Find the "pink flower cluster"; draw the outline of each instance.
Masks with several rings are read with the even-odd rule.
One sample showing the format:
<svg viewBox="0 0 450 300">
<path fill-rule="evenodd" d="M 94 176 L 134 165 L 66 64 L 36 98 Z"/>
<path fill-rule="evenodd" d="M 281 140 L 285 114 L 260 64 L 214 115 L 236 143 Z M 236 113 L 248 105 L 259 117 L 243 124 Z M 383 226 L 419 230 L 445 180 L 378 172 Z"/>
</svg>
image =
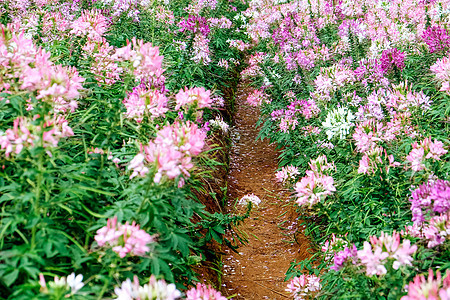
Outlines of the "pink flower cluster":
<svg viewBox="0 0 450 300">
<path fill-rule="evenodd" d="M 252 106 L 257 107 L 262 105 L 262 103 L 267 102 L 268 102 L 268 96 L 261 90 L 255 89 L 248 95 L 247 99 L 247 103 Z"/>
<path fill-rule="evenodd" d="M 113 60 L 122 61 L 126 61 L 130 63 L 129 67 L 138 81 L 144 80 L 148 80 L 152 78 L 158 78 L 163 74 L 162 64 L 163 56 L 159 56 L 159 47 L 153 47 L 151 43 L 144 43 L 144 41 L 133 38 L 131 43 L 127 41 L 127 46 L 117 49 L 115 53 L 112 57 Z"/>
<path fill-rule="evenodd" d="M 294 300 L 300 300 L 309 299 L 314 295 L 312 294 L 321 290 L 320 280 L 317 276 L 313 275 L 306 275 L 302 274 L 291 279 L 287 286 L 286 291 L 290 293 Z"/>
<path fill-rule="evenodd" d="M 290 130 L 294 130 L 298 124 L 298 118 L 302 117 L 306 119 L 309 119 L 316 116 L 320 113 L 320 110 L 313 99 L 306 100 L 302 99 L 298 100 L 293 95 L 293 101 L 288 105 L 286 109 L 276 110 L 271 113 L 272 120 L 280 120 L 279 127 L 281 131 L 286 133 Z"/>
<path fill-rule="evenodd" d="M 231 28 L 232 24 L 232 22 L 227 18 L 223 16 L 220 19 L 216 18 L 210 18 L 208 19 L 208 23 L 210 27 L 215 28 L 227 29 Z"/>
<path fill-rule="evenodd" d="M 145 255 L 150 249 L 147 245 L 155 242 L 155 237 L 150 235 L 143 230 L 134 222 L 131 225 L 127 222 L 124 224 L 117 223 L 117 216 L 112 219 L 108 219 L 107 225 L 97 230 L 96 234 L 94 238 L 97 243 L 100 247 L 107 246 L 112 247 L 112 250 L 117 253 L 123 259 L 127 254 L 141 256 Z"/>
<path fill-rule="evenodd" d="M 432 101 L 429 97 L 424 94 L 423 91 L 417 92 L 412 89 L 412 85 L 408 87 L 408 81 L 399 83 L 398 85 L 392 85 L 391 90 L 387 94 L 387 98 L 385 104 L 386 108 L 392 116 L 395 111 L 400 112 L 409 111 L 413 111 L 418 109 L 424 111 L 430 109 Z"/>
<path fill-rule="evenodd" d="M 163 6 L 158 6 L 154 9 L 149 9 L 148 11 L 151 13 L 155 14 L 156 19 L 160 22 L 163 23 L 171 25 L 175 24 L 174 23 L 174 19 L 175 19 L 173 11 L 172 11 L 168 9 Z"/>
<path fill-rule="evenodd" d="M 432 248 L 442 244 L 450 237 L 450 182 L 438 179 L 439 180 L 429 180 L 428 182 L 421 185 L 413 191 L 410 200 L 411 201 L 412 221 L 415 223 L 411 226 L 406 226 L 406 230 L 401 234 L 408 235 L 420 238 L 428 242 L 427 247 Z"/>
<path fill-rule="evenodd" d="M 326 102 L 330 100 L 335 92 L 340 89 L 347 85 L 352 85 L 357 79 L 355 75 L 356 71 L 354 72 L 351 68 L 350 64 L 345 60 L 340 63 L 327 68 L 321 68 L 319 74 L 314 81 L 315 87 L 314 93 L 312 93 L 312 97 L 316 100 L 322 102 Z"/>
<path fill-rule="evenodd" d="M 136 120 L 138 122 L 142 122 L 144 116 L 148 116 L 152 120 L 158 117 L 164 116 L 168 110 L 167 105 L 168 101 L 167 97 L 156 89 L 149 89 L 143 84 L 133 88 L 133 91 L 127 95 L 127 97 L 122 101 L 128 111 L 124 114 L 127 118 Z"/>
<path fill-rule="evenodd" d="M 174 179 L 183 174 L 187 177 L 191 176 L 188 171 L 193 168 L 192 157 L 200 154 L 204 146 L 206 134 L 194 123 L 188 122 L 184 124 L 176 123 L 172 125 L 168 125 L 159 131 L 154 141 L 150 141 L 148 145 L 142 147 L 141 151 L 129 164 L 128 169 L 134 170 L 130 178 L 137 176 L 144 176 L 150 171 L 146 165 L 150 164 L 156 168 L 156 173 L 154 177 L 154 182 L 159 183 L 164 176 L 170 179 Z M 179 186 L 183 185 L 184 181 L 180 178 Z"/>
<path fill-rule="evenodd" d="M 241 51 L 243 51 L 250 48 L 251 46 L 251 45 L 246 43 L 241 40 L 232 40 L 231 39 L 227 40 L 227 44 L 228 43 L 230 48 L 235 48 Z"/>
<path fill-rule="evenodd" d="M 342 250 L 334 254 L 334 265 L 330 267 L 331 270 L 338 271 L 343 267 L 345 263 L 351 259 L 354 264 L 356 263 L 357 251 L 357 247 L 353 244 L 352 246 L 348 247 L 347 246 Z"/>
<path fill-rule="evenodd" d="M 382 69 L 385 74 L 391 71 L 395 68 L 399 71 L 402 71 L 405 66 L 404 60 L 405 58 L 405 53 L 400 51 L 396 48 L 389 48 L 391 49 L 384 50 L 382 53 L 380 60 Z"/>
<path fill-rule="evenodd" d="M 182 107 L 188 109 L 192 106 L 196 108 L 196 109 L 211 108 L 213 101 L 211 97 L 211 91 L 207 90 L 203 87 L 197 87 L 188 89 L 186 86 L 184 90 L 180 90 L 175 97 L 176 99 L 176 105 L 175 109 L 178 110 Z"/>
<path fill-rule="evenodd" d="M 306 171 L 306 176 L 302 178 L 300 182 L 297 182 L 294 188 L 297 198 L 296 203 L 301 206 L 308 204 L 311 207 L 325 199 L 328 195 L 332 195 L 336 190 L 333 178 L 330 176 L 324 175 L 335 168 L 333 163 L 328 163 L 326 156 L 322 155 L 309 163 L 311 170 Z"/>
<path fill-rule="evenodd" d="M 401 114 L 396 112 L 394 112 L 390 121 L 386 122 L 379 122 L 372 118 L 358 124 L 353 135 L 353 138 L 356 143 L 356 148 L 358 152 L 363 153 L 362 159 L 360 160 L 358 172 L 365 174 L 374 174 L 378 170 L 387 172 L 388 174 L 391 167 L 396 167 L 400 166 L 400 162 L 395 162 L 394 158 L 392 154 L 388 155 L 386 149 L 381 145 L 385 143 L 389 143 L 395 140 L 403 134 L 409 136 L 414 137 L 415 132 L 412 126 L 408 125 L 411 123 L 410 119 L 411 113 L 407 112 Z"/>
<path fill-rule="evenodd" d="M 359 163 L 358 173 L 367 174 L 375 174 L 379 170 L 383 172 L 382 166 L 384 166 L 384 172 L 389 173 L 391 167 L 396 167 L 400 166 L 400 162 L 395 162 L 393 155 L 388 155 L 385 149 L 379 146 L 375 146 L 365 152 Z"/>
<path fill-rule="evenodd" d="M 95 79 L 98 81 L 99 85 L 104 84 L 109 85 L 113 84 L 120 79 L 120 75 L 123 73 L 123 69 L 116 61 L 111 58 L 115 51 L 115 50 L 103 37 L 100 41 L 88 39 L 86 43 L 83 48 L 86 58 L 87 55 L 92 56 L 94 60 L 89 70 L 95 75 Z"/>
<path fill-rule="evenodd" d="M 442 244 L 450 239 L 450 212 L 437 216 L 433 216 L 429 221 L 422 223 L 423 227 L 421 229 L 421 235 L 416 237 L 421 237 L 427 241 L 428 241 L 427 248 L 433 248 Z"/>
<path fill-rule="evenodd" d="M 434 64 L 430 67 L 431 71 L 435 73 L 436 77 L 436 78 L 441 84 L 440 92 L 441 91 L 443 91 L 447 93 L 450 93 L 450 58 L 448 57 L 444 57 L 442 58 L 437 60 L 435 64 Z"/>
<path fill-rule="evenodd" d="M 442 280 L 441 274 L 439 270 L 436 271 L 436 277 L 434 277 L 434 273 L 432 269 L 429 269 L 429 274 L 427 279 L 424 275 L 416 275 L 413 280 L 404 288 L 407 290 L 408 294 L 402 297 L 401 300 L 426 300 L 424 299 L 435 300 L 439 299 L 442 300 L 450 300 L 450 272 L 448 269 L 445 276 Z"/>
<path fill-rule="evenodd" d="M 323 44 L 320 46 L 320 41 L 315 33 L 317 30 L 317 25 L 310 21 L 309 16 L 295 12 L 289 12 L 287 16 L 278 24 L 278 28 L 273 31 L 272 38 L 273 40 L 280 50 L 279 56 L 280 55 L 288 70 L 294 70 L 298 68 L 309 70 L 315 66 L 317 62 L 330 60 L 331 52 L 329 48 Z M 303 24 L 306 26 L 299 26 L 296 24 Z"/>
<path fill-rule="evenodd" d="M 382 87 L 386 87 L 389 85 L 389 81 L 384 75 L 384 70 L 381 62 L 377 59 L 362 59 L 359 63 L 359 67 L 355 69 L 354 73 L 358 81 L 361 81 L 364 87 L 373 86 Z"/>
<path fill-rule="evenodd" d="M 209 44 L 210 40 L 203 35 L 201 34 L 196 34 L 194 38 L 193 44 L 192 47 L 193 53 L 193 57 L 191 58 L 195 63 L 199 64 L 208 65 L 212 61 L 210 56 L 211 52 L 209 48 Z"/>
<path fill-rule="evenodd" d="M 411 164 L 410 168 L 415 172 L 422 170 L 426 168 L 425 161 L 427 159 L 440 160 L 440 157 L 448 152 L 448 151 L 443 148 L 443 143 L 437 140 L 432 143 L 431 137 L 426 138 L 418 144 L 416 141 L 412 145 L 413 148 L 405 159 Z"/>
<path fill-rule="evenodd" d="M 34 93 L 37 99 L 41 99 L 52 104 L 55 112 L 65 112 L 69 110 L 73 112 L 77 107 L 77 102 L 74 100 L 79 97 L 84 78 L 80 77 L 77 71 L 74 67 L 64 67 L 60 65 L 54 65 L 50 60 L 50 53 L 36 47 L 31 39 L 25 38 L 23 34 L 17 35 L 1 25 L 0 42 L 0 51 L 2 55 L 0 58 L 0 65 L 2 68 L 2 81 L 0 84 L 0 92 L 12 94 L 17 89 Z"/>
<path fill-rule="evenodd" d="M 105 33 L 109 28 L 108 19 L 98 10 L 85 10 L 81 12 L 81 15 L 78 19 L 74 20 L 71 26 L 72 29 L 70 33 L 77 36 L 81 36 L 86 37 L 93 40 L 100 41 Z"/>
<path fill-rule="evenodd" d="M 181 293 L 176 287 L 174 283 L 168 284 L 163 279 L 157 280 L 155 276 L 151 275 L 148 284 L 144 284 L 144 286 L 140 286 L 139 279 L 135 275 L 132 282 L 129 278 L 126 281 L 122 282 L 121 286 L 114 289 L 115 294 L 119 300 L 151 300 L 155 299 L 168 300 L 172 300 L 181 299 Z"/>
<path fill-rule="evenodd" d="M 72 23 L 74 17 L 69 10 L 65 9 L 62 5 L 53 11 L 40 11 L 30 10 L 20 14 L 21 15 L 13 19 L 12 23 L 14 28 L 16 28 L 16 32 L 23 32 L 29 35 L 36 33 L 39 27 L 42 42 L 50 44 L 54 43 L 56 41 L 60 41 L 66 38 L 68 38 Z"/>
<path fill-rule="evenodd" d="M 186 300 L 226 300 L 227 298 L 223 296 L 220 292 L 213 289 L 210 285 L 206 286 L 205 284 L 197 283 L 196 287 L 191 289 L 186 292 Z"/>
<path fill-rule="evenodd" d="M 46 148 L 57 146 L 60 139 L 66 137 L 74 136 L 72 129 L 68 126 L 68 122 L 61 116 L 52 119 L 50 119 L 45 122 L 43 128 L 32 124 L 31 120 L 24 117 L 19 117 L 13 121 L 13 128 L 7 129 L 5 133 L 0 134 L 0 145 L 1 149 L 5 150 L 5 156 L 8 157 L 12 153 L 19 154 L 24 148 L 38 146 L 42 146 Z M 34 119 L 39 118 L 36 115 Z M 47 151 L 50 156 L 52 154 Z"/>
<path fill-rule="evenodd" d="M 282 169 L 275 174 L 277 181 L 281 183 L 284 183 L 289 180 L 293 180 L 297 177 L 296 176 L 300 174 L 297 167 L 291 166 L 285 166 L 287 167 L 282 167 Z"/>
<path fill-rule="evenodd" d="M 114 17 L 119 17 L 126 14 L 127 16 L 137 22 L 139 21 L 139 16 L 140 12 L 139 10 L 139 6 L 147 7 L 150 3 L 146 0 L 94 0 L 99 1 L 111 7 L 108 9 Z"/>
<path fill-rule="evenodd" d="M 183 9 L 187 12 L 191 14 L 198 14 L 204 9 L 209 9 L 213 10 L 216 8 L 217 4 L 217 0 L 194 0 L 185 8 Z"/>
<path fill-rule="evenodd" d="M 258 52 L 250 56 L 248 64 L 249 66 L 241 72 L 241 77 L 245 79 L 246 78 L 252 78 L 256 76 L 262 76 L 264 75 L 262 70 L 260 66 L 259 66 L 263 61 L 266 55 L 266 54 L 262 52 Z M 230 47 L 233 47 L 231 46 L 234 42 L 238 42 L 231 40 L 226 41 L 230 43 Z"/>
<path fill-rule="evenodd" d="M 197 15 L 192 15 L 187 18 L 188 19 L 183 18 L 178 24 L 179 30 L 180 32 L 189 31 L 195 34 L 199 33 L 204 36 L 208 36 L 210 29 L 208 25 L 208 21 L 204 17 Z"/>
<path fill-rule="evenodd" d="M 406 239 L 400 244 L 400 234 L 395 232 L 391 236 L 382 232 L 379 238 L 375 236 L 370 237 L 370 243 L 366 241 L 363 249 L 357 251 L 357 255 L 360 260 L 361 264 L 365 266 L 367 276 L 379 275 L 383 275 L 387 273 L 386 264 L 392 261 L 392 267 L 396 270 L 405 265 L 410 266 L 413 260 L 412 255 L 418 250 L 416 245 L 411 246 L 410 240 Z"/>
</svg>

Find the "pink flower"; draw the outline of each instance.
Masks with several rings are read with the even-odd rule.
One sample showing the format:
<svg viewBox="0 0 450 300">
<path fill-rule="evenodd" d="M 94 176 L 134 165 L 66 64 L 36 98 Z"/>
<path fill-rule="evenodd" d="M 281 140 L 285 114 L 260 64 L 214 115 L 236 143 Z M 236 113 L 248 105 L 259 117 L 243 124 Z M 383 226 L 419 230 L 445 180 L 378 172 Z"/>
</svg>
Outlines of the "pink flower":
<svg viewBox="0 0 450 300">
<path fill-rule="evenodd" d="M 284 182 L 290 179 L 295 179 L 295 176 L 300 174 L 297 167 L 291 166 L 285 166 L 287 167 L 282 167 L 282 170 L 275 173 L 278 182 Z"/>
<path fill-rule="evenodd" d="M 427 280 L 424 275 L 418 275 L 414 277 L 413 282 L 411 282 L 404 288 L 407 288 L 408 294 L 400 299 L 403 300 L 421 300 L 426 299 L 435 300 L 439 299 L 446 300 L 450 299 L 450 271 L 447 270 L 446 277 L 442 280 L 440 271 L 438 270 L 436 273 L 436 278 L 434 278 L 433 270 L 429 268 L 429 275 Z"/>
<path fill-rule="evenodd" d="M 443 148 L 443 143 L 436 140 L 432 143 L 430 136 L 421 142 L 420 145 L 415 141 L 412 145 L 413 148 L 405 159 L 411 163 L 411 169 L 416 172 L 425 169 L 425 163 L 424 165 L 425 159 L 431 158 L 435 160 L 440 160 L 440 156 L 445 155 L 448 151 Z"/>
<path fill-rule="evenodd" d="M 385 265 L 388 261 L 388 258 L 395 260 L 392 265 L 393 269 L 398 269 L 400 266 L 405 265 L 411 266 L 413 260 L 411 256 L 413 254 L 418 250 L 416 245 L 410 246 L 410 240 L 406 239 L 400 244 L 400 234 L 394 231 L 392 235 L 389 235 L 382 232 L 380 237 L 372 236 L 370 238 L 370 243 L 364 241 L 364 246 L 363 250 L 358 250 L 357 255 L 361 262 L 366 268 L 366 274 L 369 276 L 386 274 L 387 270 Z"/>
<path fill-rule="evenodd" d="M 128 166 L 128 170 L 133 170 L 133 172 L 129 179 L 131 179 L 137 176 L 144 177 L 149 171 L 149 169 L 144 165 L 144 161 L 145 157 L 143 154 L 140 153 L 134 157 L 130 162 Z"/>
<path fill-rule="evenodd" d="M 226 300 L 227 298 L 221 295 L 221 293 L 213 289 L 210 285 L 206 286 L 205 284 L 197 283 L 196 287 L 191 289 L 186 292 L 186 300 Z"/>
<path fill-rule="evenodd" d="M 155 89 L 148 89 L 142 86 L 134 87 L 133 91 L 127 95 L 123 102 L 128 111 L 125 114 L 127 118 L 134 119 L 139 123 L 143 121 L 144 116 L 148 115 L 152 121 L 156 117 L 164 116 L 168 110 L 167 105 L 168 100 L 165 95 L 161 93 Z"/>
<path fill-rule="evenodd" d="M 416 172 L 424 169 L 425 167 L 425 165 L 423 163 L 424 153 L 424 149 L 422 148 L 417 149 L 417 148 L 411 151 L 405 159 L 411 163 L 411 169 Z"/>
<path fill-rule="evenodd" d="M 445 57 L 437 60 L 435 64 L 434 64 L 430 67 L 431 71 L 435 73 L 437 80 L 442 83 L 440 91 L 443 91 L 449 93 L 450 91 L 450 59 L 449 57 Z"/>
<path fill-rule="evenodd" d="M 204 146 L 204 140 L 206 137 L 206 133 L 199 129 L 195 123 L 188 122 L 181 125 L 178 122 L 174 124 L 166 126 L 158 132 L 154 141 L 150 141 L 148 145 L 142 146 L 141 152 L 131 161 L 128 168 L 133 170 L 131 178 L 138 175 L 143 176 L 149 171 L 147 164 L 153 165 L 156 169 L 156 173 L 154 177 L 154 182 L 159 184 L 164 176 L 170 179 L 174 179 L 181 175 L 189 177 L 189 170 L 193 168 L 192 157 L 200 154 Z"/>
<path fill-rule="evenodd" d="M 191 58 L 195 63 L 204 65 L 208 65 L 211 61 L 211 60 L 210 56 L 211 52 L 209 48 L 209 44 L 210 40 L 205 37 L 204 35 L 200 34 L 196 34 L 194 38 L 193 44 L 192 47 L 193 53 L 193 57 Z"/>
<path fill-rule="evenodd" d="M 96 40 L 101 40 L 103 34 L 107 31 L 109 26 L 107 18 L 101 14 L 100 10 L 84 10 L 79 18 L 74 21 L 71 26 L 73 30 L 69 33 L 80 36 L 86 36 L 91 39 Z"/>
<path fill-rule="evenodd" d="M 43 125 L 43 129 L 41 126 L 33 125 L 30 120 L 24 117 L 18 117 L 14 122 L 13 128 L 7 129 L 5 133 L 0 136 L 0 147 L 5 150 L 5 156 L 8 157 L 12 153 L 18 154 L 26 147 L 33 147 L 40 144 L 39 140 L 42 138 L 42 144 L 44 148 L 56 147 L 61 138 L 73 136 L 73 132 L 68 123 L 62 116 L 57 117 L 53 116 L 54 119 L 45 118 L 48 120 Z M 36 119 L 38 115 L 33 118 Z M 52 153 L 46 152 L 50 155 Z"/>
<path fill-rule="evenodd" d="M 369 172 L 371 169 L 370 164 L 370 160 L 367 154 L 364 154 L 359 163 L 358 173 L 363 174 L 369 174 Z"/>
<path fill-rule="evenodd" d="M 130 69 L 132 69 L 135 76 L 137 80 L 152 78 L 158 78 L 163 74 L 162 64 L 163 56 L 159 55 L 159 47 L 153 47 L 151 43 L 144 43 L 144 41 L 133 38 L 131 43 L 127 41 L 127 46 L 117 49 L 115 53 L 112 57 L 113 60 L 123 61 L 127 61 L 131 64 Z"/>
<path fill-rule="evenodd" d="M 155 242 L 154 236 L 149 235 L 133 222 L 131 225 L 127 222 L 124 224 L 117 224 L 117 216 L 112 219 L 108 219 L 106 226 L 98 229 L 94 238 L 100 247 L 105 246 L 110 246 L 114 252 L 118 253 L 121 258 L 125 257 L 129 252 L 131 255 L 144 256 L 150 249 L 147 244 Z"/>
<path fill-rule="evenodd" d="M 423 229 L 423 238 L 428 240 L 428 248 L 433 248 L 441 244 L 450 239 L 450 213 L 446 213 L 439 216 L 435 216 L 430 219 L 429 222 L 424 224 Z"/>
<path fill-rule="evenodd" d="M 439 141 L 435 140 L 434 142 L 431 142 L 431 138 L 429 137 L 422 142 L 427 144 L 429 152 L 427 154 L 425 158 L 427 159 L 432 158 L 435 160 L 440 160 L 440 156 L 441 156 L 447 153 L 448 151 L 443 148 L 443 143 Z"/>
<path fill-rule="evenodd" d="M 366 269 L 366 273 L 368 276 L 377 275 L 384 275 L 387 271 L 383 263 L 383 261 L 389 257 L 389 253 L 383 252 L 381 248 L 377 247 L 373 253 L 372 248 L 368 242 L 364 242 L 364 246 L 363 250 L 358 250 L 358 257 L 361 261 L 361 263 L 365 265 Z"/>
<path fill-rule="evenodd" d="M 187 107 L 192 105 L 198 109 L 206 108 L 210 108 L 213 101 L 210 96 L 212 91 L 206 90 L 202 87 L 197 87 L 189 89 L 186 86 L 184 90 L 179 91 L 176 96 L 176 111 L 182 107 Z"/>
<path fill-rule="evenodd" d="M 247 103 L 251 105 L 256 107 L 261 105 L 263 102 L 267 101 L 267 96 L 263 91 L 257 90 L 253 90 L 253 91 L 247 98 Z"/>
<path fill-rule="evenodd" d="M 332 177 L 328 176 L 315 174 L 313 171 L 306 171 L 306 176 L 302 178 L 300 182 L 297 182 L 294 188 L 297 198 L 296 203 L 301 206 L 307 204 L 311 207 L 327 197 L 327 196 L 332 194 L 336 189 L 334 186 L 334 181 Z"/>
<path fill-rule="evenodd" d="M 286 291 L 290 293 L 295 300 L 297 300 L 313 298 L 313 293 L 319 291 L 320 291 L 321 287 L 320 282 L 320 278 L 314 275 L 306 275 L 302 274 L 291 279 L 287 286 Z"/>
</svg>

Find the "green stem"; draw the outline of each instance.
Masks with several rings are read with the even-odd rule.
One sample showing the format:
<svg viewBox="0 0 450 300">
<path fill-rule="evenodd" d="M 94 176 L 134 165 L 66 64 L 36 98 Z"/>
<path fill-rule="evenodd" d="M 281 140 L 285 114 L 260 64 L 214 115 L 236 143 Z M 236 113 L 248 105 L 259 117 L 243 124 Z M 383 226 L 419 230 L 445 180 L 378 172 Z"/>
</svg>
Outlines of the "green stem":
<svg viewBox="0 0 450 300">
<path fill-rule="evenodd" d="M 39 216 L 40 212 L 40 207 L 41 186 L 43 178 L 43 156 L 44 152 L 41 151 L 39 154 L 38 165 L 37 164 L 38 169 L 37 180 L 35 190 L 35 200 L 33 204 L 34 212 L 35 216 Z M 31 249 L 34 249 L 36 245 L 36 233 L 38 224 L 35 224 L 32 228 Z M 40 143 L 40 147 L 44 148 L 43 147 L 43 135 L 41 135 Z"/>
<path fill-rule="evenodd" d="M 118 263 L 118 262 L 117 258 L 114 258 L 112 264 L 110 264 L 109 272 L 109 275 L 106 280 L 102 288 L 97 299 L 97 300 L 101 300 L 103 297 L 103 296 L 107 290 L 108 287 L 110 282 L 110 278 L 114 278 L 113 277 L 116 272 L 116 270 Z"/>
<path fill-rule="evenodd" d="M 96 299 L 101 300 L 103 296 L 106 291 L 107 287 L 108 287 L 109 283 L 110 280 L 109 279 L 110 278 L 111 274 L 110 275 L 107 280 L 106 278 L 106 280 L 105 283 L 102 288 L 101 293 L 100 291 L 98 298 Z"/>
</svg>

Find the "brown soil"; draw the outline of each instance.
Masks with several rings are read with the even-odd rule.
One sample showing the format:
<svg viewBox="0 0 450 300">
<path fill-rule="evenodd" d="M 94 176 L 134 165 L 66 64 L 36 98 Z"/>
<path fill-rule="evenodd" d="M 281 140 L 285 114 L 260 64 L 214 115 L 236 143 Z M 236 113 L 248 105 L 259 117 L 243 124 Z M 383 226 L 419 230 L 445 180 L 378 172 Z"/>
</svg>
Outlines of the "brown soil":
<svg viewBox="0 0 450 300">
<path fill-rule="evenodd" d="M 245 207 L 238 205 L 236 200 L 251 192 L 262 200 L 259 206 L 254 206 L 250 216 L 239 226 L 237 230 L 245 233 L 248 239 L 248 244 L 238 247 L 238 254 L 226 249 L 223 259 L 223 268 L 222 293 L 227 296 L 233 296 L 233 299 L 290 299 L 290 295 L 286 291 L 285 273 L 294 259 L 301 260 L 310 256 L 308 251 L 309 245 L 308 239 L 302 234 L 297 225 L 297 215 L 291 203 L 289 193 L 279 184 L 274 181 L 278 155 L 274 145 L 270 144 L 266 141 L 256 140 L 259 130 L 255 126 L 259 116 L 259 109 L 248 105 L 246 101 L 247 95 L 252 90 L 241 83 L 238 87 L 236 99 L 235 125 L 231 133 L 233 141 L 230 153 L 230 169 L 228 179 L 228 197 L 229 201 L 227 211 L 231 213 L 241 213 L 245 211 Z"/>
</svg>

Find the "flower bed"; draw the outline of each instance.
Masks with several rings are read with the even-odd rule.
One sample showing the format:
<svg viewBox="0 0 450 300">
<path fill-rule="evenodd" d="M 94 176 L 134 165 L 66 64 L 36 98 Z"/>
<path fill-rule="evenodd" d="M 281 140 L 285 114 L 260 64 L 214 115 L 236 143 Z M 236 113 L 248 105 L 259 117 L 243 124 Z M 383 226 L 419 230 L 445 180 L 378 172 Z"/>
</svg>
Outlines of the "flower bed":
<svg viewBox="0 0 450 300">
<path fill-rule="evenodd" d="M 249 105 L 262 105 L 260 137 L 276 142 L 281 150 L 279 172 L 273 176 L 293 191 L 292 204 L 298 206 L 299 218 L 306 221 L 307 232 L 317 245 L 312 260 L 292 263 L 286 278 L 293 278 L 287 289 L 295 299 L 304 299 L 307 295 L 322 298 L 381 299 L 449 299 L 450 235 L 449 144 L 449 98 L 448 58 L 450 52 L 448 3 L 444 1 L 324 1 L 249 1 L 249 8 L 240 15 L 245 20 L 246 33 L 255 46 L 253 55 L 241 76 L 254 78 L 255 91 L 248 100 Z"/>
<path fill-rule="evenodd" d="M 0 4 L 0 108 L 0 293 L 2 298 L 17 299 L 112 299 L 196 299 L 200 297 L 225 298 L 211 287 L 198 283 L 200 279 L 194 270 L 210 251 L 211 240 L 224 243 L 224 231 L 241 218 L 208 212 L 196 196 L 218 162 L 213 159 L 217 147 L 211 142 L 213 136 L 228 128 L 220 112 L 226 110 L 223 94 L 235 81 L 241 55 L 229 42 L 246 39 L 237 29 L 241 22 L 233 17 L 247 7 L 239 1 L 173 1 L 101 0 L 54 1 L 50 0 L 2 0 Z"/>
</svg>

